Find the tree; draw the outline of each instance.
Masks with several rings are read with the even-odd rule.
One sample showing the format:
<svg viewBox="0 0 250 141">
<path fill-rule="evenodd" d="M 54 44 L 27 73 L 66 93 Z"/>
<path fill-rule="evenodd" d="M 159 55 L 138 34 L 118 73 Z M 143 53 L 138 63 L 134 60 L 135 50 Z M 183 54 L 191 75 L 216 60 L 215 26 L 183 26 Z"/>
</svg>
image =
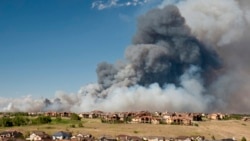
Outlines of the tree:
<svg viewBox="0 0 250 141">
<path fill-rule="evenodd" d="M 52 122 L 51 117 L 47 116 L 40 116 L 35 119 L 35 123 L 42 124 L 46 124 L 51 122 L 51 120 Z"/>
<path fill-rule="evenodd" d="M 15 116 L 12 120 L 12 121 L 15 127 L 16 126 L 27 125 L 29 120 L 28 119 L 23 117 L 24 116 Z"/>
<path fill-rule="evenodd" d="M 13 126 L 13 122 L 12 122 L 11 118 L 7 117 L 2 117 L 1 120 L 1 126 L 6 127 L 12 127 Z"/>
<path fill-rule="evenodd" d="M 70 117 L 71 120 L 81 120 L 81 119 L 77 114 L 73 113 L 72 113 Z"/>
</svg>

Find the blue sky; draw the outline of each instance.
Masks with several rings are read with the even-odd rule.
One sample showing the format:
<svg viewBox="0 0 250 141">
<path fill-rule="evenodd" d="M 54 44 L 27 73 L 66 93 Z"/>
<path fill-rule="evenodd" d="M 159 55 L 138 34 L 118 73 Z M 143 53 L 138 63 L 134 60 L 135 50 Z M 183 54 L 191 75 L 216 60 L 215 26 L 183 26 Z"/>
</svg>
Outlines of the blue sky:
<svg viewBox="0 0 250 141">
<path fill-rule="evenodd" d="M 53 97 L 55 92 L 59 90 L 67 92 L 77 92 L 80 87 L 89 83 L 96 82 L 96 74 L 95 70 L 98 63 L 105 61 L 112 63 L 120 59 L 124 59 L 124 50 L 130 43 L 133 35 L 136 29 L 136 17 L 154 6 L 157 2 L 145 2 L 145 4 L 134 6 L 116 6 L 114 5 L 102 10 L 91 6 L 94 1 L 88 0 L 10 0 L 1 0 L 0 3 L 0 97 L 18 97 L 27 95 L 31 95 L 37 97 Z"/>
</svg>

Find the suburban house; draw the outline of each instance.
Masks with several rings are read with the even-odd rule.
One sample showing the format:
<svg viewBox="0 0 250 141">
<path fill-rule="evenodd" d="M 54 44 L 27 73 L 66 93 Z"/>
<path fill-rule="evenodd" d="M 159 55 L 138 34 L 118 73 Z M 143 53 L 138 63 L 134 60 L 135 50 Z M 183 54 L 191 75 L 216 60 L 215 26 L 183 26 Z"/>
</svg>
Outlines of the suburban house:
<svg viewBox="0 0 250 141">
<path fill-rule="evenodd" d="M 189 113 L 188 115 L 191 119 L 193 121 L 202 121 L 202 114 L 200 113 Z"/>
<path fill-rule="evenodd" d="M 152 124 L 160 124 L 163 120 L 163 119 L 159 117 L 157 118 L 158 117 L 153 117 L 151 121 Z"/>
<path fill-rule="evenodd" d="M 242 120 L 245 121 L 250 121 L 250 117 L 243 117 Z"/>
<path fill-rule="evenodd" d="M 131 121 L 133 123 L 151 123 L 152 121 L 153 116 L 150 112 L 146 111 L 140 111 L 142 112 L 135 113 L 132 118 Z"/>
<path fill-rule="evenodd" d="M 114 138 L 111 136 L 101 136 L 100 138 L 99 136 L 99 141 L 116 141 L 116 138 Z"/>
<path fill-rule="evenodd" d="M 186 117 L 181 117 L 175 116 L 177 117 L 172 117 L 172 121 L 174 121 L 170 124 L 183 125 L 191 125 L 192 123 L 190 118 Z"/>
<path fill-rule="evenodd" d="M 178 141 L 204 141 L 205 139 L 205 137 L 203 136 L 189 136 L 191 137 L 187 136 L 180 136 L 176 138 L 173 140 Z"/>
<path fill-rule="evenodd" d="M 172 119 L 172 114 L 170 113 L 166 113 L 168 112 L 162 114 L 162 116 L 163 119 L 162 120 L 163 123 L 170 124 L 173 122 Z"/>
<path fill-rule="evenodd" d="M 101 117 L 102 122 L 111 123 L 139 123 L 158 124 L 164 123 L 167 124 L 186 125 L 192 125 L 193 121 L 202 121 L 202 114 L 196 113 L 162 113 L 156 112 L 152 114 L 152 113 L 146 111 L 142 111 L 140 112 L 134 113 L 129 115 L 128 113 L 109 113 L 103 114 L 102 119 Z"/>
<path fill-rule="evenodd" d="M 90 134 L 82 134 L 80 133 L 71 137 L 71 141 L 94 141 L 94 137 Z"/>
<path fill-rule="evenodd" d="M 54 117 L 59 116 L 59 113 L 55 112 L 50 112 L 52 111 L 48 112 L 45 112 L 44 115 L 47 116 Z"/>
<path fill-rule="evenodd" d="M 221 120 L 225 118 L 225 115 L 220 113 L 213 113 L 208 115 L 208 119 L 215 120 Z"/>
<path fill-rule="evenodd" d="M 51 140 L 51 136 L 46 133 L 42 131 L 33 131 L 27 139 L 26 137 L 26 140 L 35 141 L 47 141 Z"/>
<path fill-rule="evenodd" d="M 93 110 L 95 111 L 91 111 L 89 115 L 89 118 L 101 118 L 104 113 L 103 111 Z"/>
<path fill-rule="evenodd" d="M 72 136 L 72 134 L 70 132 L 60 131 L 58 132 L 57 132 L 52 135 L 52 139 L 55 140 L 70 140 Z"/>
<path fill-rule="evenodd" d="M 116 140 L 121 141 L 127 141 L 129 137 L 129 135 L 117 135 L 116 138 Z"/>
<path fill-rule="evenodd" d="M 165 137 L 159 136 L 147 136 L 149 137 L 144 137 L 143 140 L 152 141 L 165 141 Z"/>
<path fill-rule="evenodd" d="M 11 130 L 9 131 L 4 131 L 0 132 L 0 140 L 17 140 L 15 139 L 20 138 L 24 135 L 22 133 L 14 130 L 13 131 Z"/>
<path fill-rule="evenodd" d="M 127 141 L 142 141 L 144 140 L 140 137 L 136 136 L 129 136 Z"/>
<path fill-rule="evenodd" d="M 82 118 L 91 118 L 89 117 L 90 113 L 88 112 L 83 112 L 85 113 L 80 113 L 78 116 Z"/>
</svg>

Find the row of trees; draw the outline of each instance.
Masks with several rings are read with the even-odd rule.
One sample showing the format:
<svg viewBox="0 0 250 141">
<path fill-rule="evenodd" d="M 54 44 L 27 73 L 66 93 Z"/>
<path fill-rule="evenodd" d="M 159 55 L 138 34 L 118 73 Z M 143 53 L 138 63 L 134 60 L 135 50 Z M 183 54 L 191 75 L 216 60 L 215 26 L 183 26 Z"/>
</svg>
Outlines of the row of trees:
<svg viewBox="0 0 250 141">
<path fill-rule="evenodd" d="M 27 125 L 31 125 L 44 124 L 51 123 L 52 121 L 51 117 L 49 116 L 39 116 L 35 118 L 29 118 L 29 116 L 23 115 L 23 113 L 12 116 L 8 116 L 0 118 L 0 126 L 3 127 L 21 126 Z M 79 121 L 82 119 L 76 114 L 72 113 L 69 119 L 70 120 Z M 54 120 L 58 123 L 60 123 L 62 120 L 62 118 L 60 117 L 56 117 Z"/>
<path fill-rule="evenodd" d="M 50 117 L 46 116 L 39 116 L 36 118 L 31 119 L 27 117 L 23 116 L 15 116 L 11 118 L 9 117 L 4 117 L 0 118 L 0 126 L 2 127 L 6 127 L 19 126 L 28 125 L 43 124 L 49 123 L 53 120 Z"/>
</svg>

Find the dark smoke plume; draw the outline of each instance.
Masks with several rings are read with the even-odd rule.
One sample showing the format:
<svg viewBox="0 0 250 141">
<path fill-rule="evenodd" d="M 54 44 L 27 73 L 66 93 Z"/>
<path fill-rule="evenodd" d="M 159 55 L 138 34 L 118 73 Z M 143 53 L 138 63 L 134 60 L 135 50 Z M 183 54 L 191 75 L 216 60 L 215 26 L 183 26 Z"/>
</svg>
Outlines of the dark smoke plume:
<svg viewBox="0 0 250 141">
<path fill-rule="evenodd" d="M 145 70 L 141 79 L 140 84 L 144 85 L 148 85 L 156 82 L 162 85 L 169 83 L 179 83 L 179 77 L 192 65 L 198 66 L 202 69 L 203 73 L 209 73 L 209 70 L 218 68 L 220 66 L 220 62 L 215 52 L 214 52 L 199 41 L 192 35 L 191 35 L 189 27 L 185 23 L 185 19 L 181 16 L 177 7 L 172 5 L 166 7 L 162 9 L 155 9 L 140 17 L 138 23 L 138 30 L 135 36 L 133 41 L 135 45 L 146 44 L 154 44 L 156 48 L 165 48 L 168 53 L 162 56 L 160 53 L 148 53 L 146 56 L 148 58 L 152 58 L 155 60 L 145 60 L 144 56 L 142 56 L 139 64 L 134 64 L 134 60 L 130 60 L 135 66 L 140 67 L 139 70 Z M 145 62 L 145 64 L 140 64 L 141 62 Z M 146 69 L 151 67 L 154 69 Z M 168 66 L 164 68 L 161 66 Z"/>
<path fill-rule="evenodd" d="M 149 86 L 150 84 L 157 83 L 161 86 L 163 86 L 168 83 L 180 84 L 180 76 L 193 65 L 199 67 L 202 71 L 202 73 L 207 75 L 213 71 L 210 71 L 217 68 L 220 66 L 220 62 L 215 52 L 213 51 L 198 40 L 192 35 L 189 28 L 185 23 L 185 19 L 181 16 L 177 7 L 172 5 L 161 9 L 155 9 L 138 18 L 138 29 L 133 39 L 133 45 L 128 48 L 126 52 L 126 56 L 128 63 L 132 65 L 132 69 L 136 72 L 137 84 L 143 86 Z M 116 83 L 115 76 L 119 71 L 112 65 L 106 63 L 102 63 L 97 67 L 98 80 L 99 84 L 105 89 Z"/>
</svg>

